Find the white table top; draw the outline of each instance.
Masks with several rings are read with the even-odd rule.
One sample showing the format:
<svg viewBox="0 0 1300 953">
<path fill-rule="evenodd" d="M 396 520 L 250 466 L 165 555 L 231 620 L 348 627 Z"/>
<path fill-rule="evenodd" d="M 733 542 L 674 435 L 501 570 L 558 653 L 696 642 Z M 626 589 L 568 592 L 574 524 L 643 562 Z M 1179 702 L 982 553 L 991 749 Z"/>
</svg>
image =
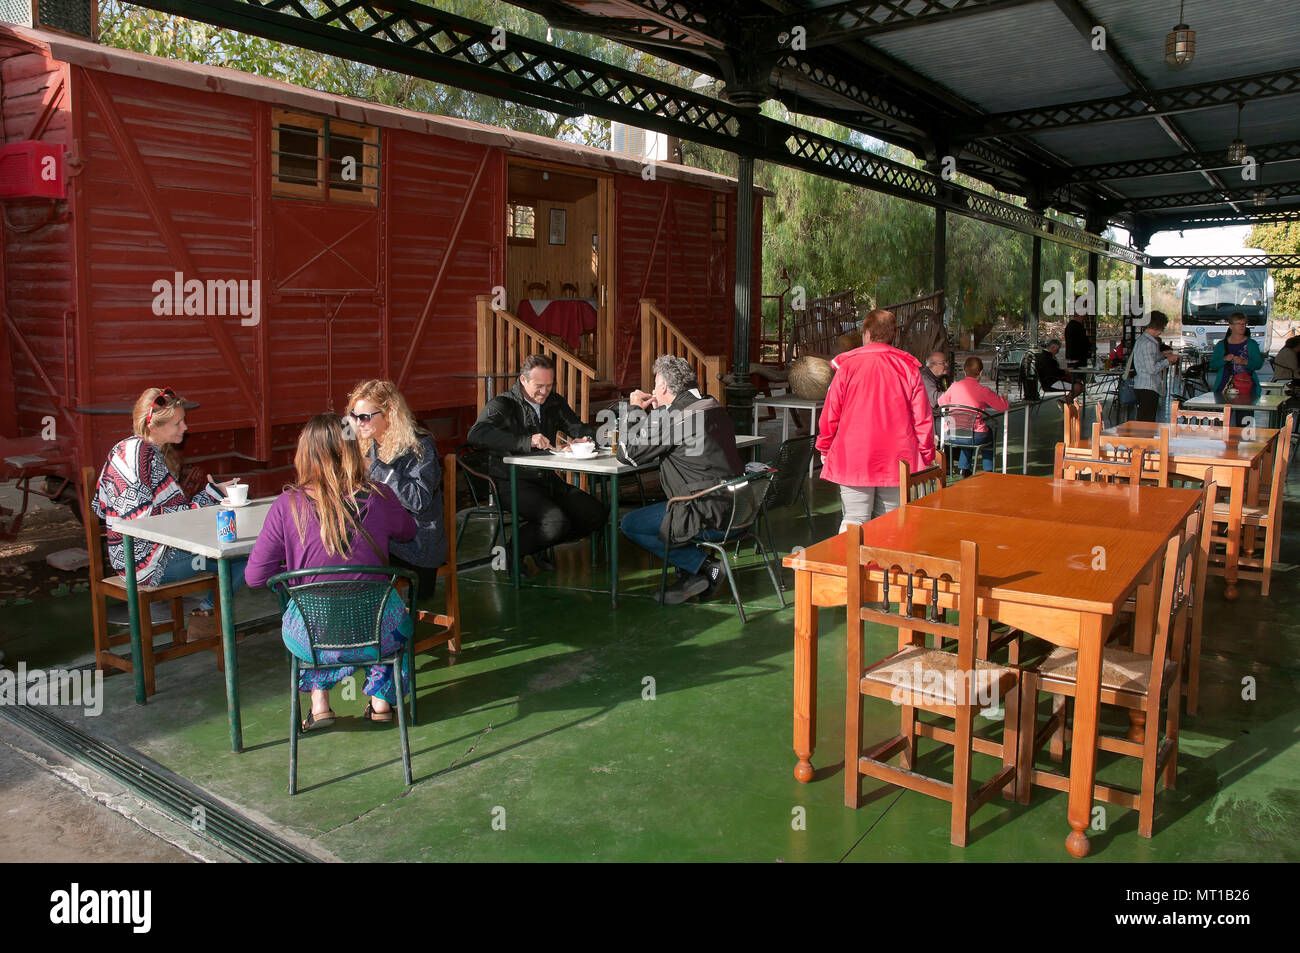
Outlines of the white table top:
<svg viewBox="0 0 1300 953">
<path fill-rule="evenodd" d="M 121 534 L 165 545 L 213 559 L 236 558 L 248 555 L 262 529 L 267 514 L 275 498 L 250 500 L 248 505 L 241 507 L 212 506 L 127 520 L 114 521 L 112 528 Z M 217 540 L 217 512 L 232 509 L 236 516 L 237 542 L 230 544 L 219 544 Z"/>
<path fill-rule="evenodd" d="M 602 451 L 592 458 L 582 459 L 570 456 L 551 453 L 542 453 L 502 457 L 502 462 L 508 465 L 606 475 L 620 475 L 657 466 L 657 462 L 636 466 L 623 464 L 607 451 Z M 765 438 L 760 435 L 738 435 L 736 439 L 737 449 L 742 450 L 762 443 Z"/>
<path fill-rule="evenodd" d="M 761 407 L 805 409 L 815 409 L 825 404 L 825 398 L 819 399 L 804 398 L 788 394 L 759 397 L 754 400 L 754 407 Z"/>
<path fill-rule="evenodd" d="M 1212 409 L 1231 408 L 1236 410 L 1255 409 L 1274 411 L 1289 398 L 1283 393 L 1262 392 L 1255 401 L 1241 401 L 1240 396 L 1226 402 L 1219 394 L 1212 392 L 1201 394 L 1189 400 L 1182 402 L 1181 407 L 1188 409 Z"/>
<path fill-rule="evenodd" d="M 1122 367 L 1087 366 L 1079 367 L 1072 367 L 1067 365 L 1065 369 L 1070 373 L 1074 374 L 1102 376 L 1102 375 L 1117 374 L 1121 373 Z"/>
</svg>

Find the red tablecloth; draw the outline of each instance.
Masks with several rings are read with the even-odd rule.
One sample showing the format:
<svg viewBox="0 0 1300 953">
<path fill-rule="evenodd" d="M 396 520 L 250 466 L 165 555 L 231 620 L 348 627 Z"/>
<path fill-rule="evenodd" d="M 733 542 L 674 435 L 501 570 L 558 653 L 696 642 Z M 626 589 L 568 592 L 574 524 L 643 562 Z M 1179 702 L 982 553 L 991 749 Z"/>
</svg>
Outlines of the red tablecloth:
<svg viewBox="0 0 1300 953">
<path fill-rule="evenodd" d="M 581 335 L 596 331 L 598 317 L 596 309 L 589 300 L 576 298 L 556 299 L 525 299 L 520 303 L 518 316 L 536 329 L 545 333 L 559 336 L 569 348 L 575 351 L 579 350 Z"/>
</svg>

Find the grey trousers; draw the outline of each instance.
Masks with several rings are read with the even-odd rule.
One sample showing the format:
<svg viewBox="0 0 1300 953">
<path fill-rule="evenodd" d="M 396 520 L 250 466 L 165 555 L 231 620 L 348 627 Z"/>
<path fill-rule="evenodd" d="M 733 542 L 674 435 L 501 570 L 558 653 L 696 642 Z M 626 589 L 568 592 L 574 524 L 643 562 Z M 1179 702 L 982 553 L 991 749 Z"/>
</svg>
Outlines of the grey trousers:
<svg viewBox="0 0 1300 953">
<path fill-rule="evenodd" d="M 899 490 L 898 486 L 872 487 L 854 487 L 841 485 L 840 489 L 843 515 L 839 531 L 844 533 L 849 523 L 865 523 L 876 517 L 891 512 L 899 506 Z"/>
</svg>

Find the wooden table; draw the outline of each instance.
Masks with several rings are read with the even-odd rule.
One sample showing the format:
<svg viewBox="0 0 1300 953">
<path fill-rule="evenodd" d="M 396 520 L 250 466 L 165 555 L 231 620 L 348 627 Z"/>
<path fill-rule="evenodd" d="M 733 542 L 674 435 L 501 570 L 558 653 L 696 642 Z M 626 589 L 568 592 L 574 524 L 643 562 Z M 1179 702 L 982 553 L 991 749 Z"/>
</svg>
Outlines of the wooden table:
<svg viewBox="0 0 1300 953">
<path fill-rule="evenodd" d="M 977 605 L 981 615 L 1078 651 L 1077 691 L 1068 816 L 1071 829 L 1065 846 L 1076 857 L 1087 855 L 1095 766 L 1102 647 L 1112 618 L 1136 591 L 1140 605 L 1151 605 L 1167 533 L 967 512 L 912 504 L 863 525 L 863 544 L 948 558 L 958 557 L 960 540 L 971 539 L 980 544 L 980 575 Z M 843 533 L 785 558 L 784 564 L 796 571 L 794 730 L 795 776 L 801 782 L 811 781 L 815 734 L 818 607 L 844 607 L 846 598 L 845 537 Z M 956 595 L 947 587 L 940 592 L 944 606 L 956 606 Z M 1095 569 L 1098 547 L 1104 550 L 1104 569 Z M 878 597 L 878 587 L 873 577 L 867 596 Z M 1008 479 L 997 475 L 981 475 L 984 481 Z"/>
<path fill-rule="evenodd" d="M 610 484 L 609 554 L 610 558 L 610 608 L 617 608 L 618 586 L 619 508 L 619 480 L 622 475 L 658 468 L 658 461 L 640 466 L 632 466 L 622 463 L 606 450 L 594 457 L 586 459 L 548 452 L 503 457 L 502 462 L 510 467 L 510 513 L 518 513 L 517 476 L 519 467 L 581 473 L 607 478 Z M 520 585 L 520 554 L 518 548 L 516 531 L 511 534 L 513 584 L 517 590 Z M 739 450 L 752 449 L 761 444 L 764 438 L 757 435 L 738 435 L 735 442 Z"/>
<path fill-rule="evenodd" d="M 250 501 L 247 505 L 234 508 L 238 538 L 234 543 L 222 544 L 217 541 L 217 513 L 227 507 L 213 506 L 127 520 L 115 520 L 111 527 L 122 535 L 126 567 L 126 594 L 133 660 L 142 659 L 142 647 L 134 554 L 134 539 L 139 538 L 216 560 L 222 624 L 222 636 L 230 743 L 232 751 L 242 752 L 242 739 L 232 591 L 229 560 L 249 555 L 252 550 L 274 498 Z M 143 665 L 133 664 L 137 704 L 146 704 Z"/>
<path fill-rule="evenodd" d="M 1226 547 L 1225 598 L 1236 599 L 1243 505 L 1258 503 L 1259 483 L 1264 461 L 1271 459 L 1279 431 L 1272 429 L 1242 428 L 1181 427 L 1170 424 L 1131 421 L 1103 431 L 1103 436 L 1118 438 L 1126 436 L 1156 438 L 1162 429 L 1169 429 L 1169 474 L 1201 479 L 1207 469 L 1212 469 L 1215 482 L 1229 489 L 1229 521 Z"/>
</svg>

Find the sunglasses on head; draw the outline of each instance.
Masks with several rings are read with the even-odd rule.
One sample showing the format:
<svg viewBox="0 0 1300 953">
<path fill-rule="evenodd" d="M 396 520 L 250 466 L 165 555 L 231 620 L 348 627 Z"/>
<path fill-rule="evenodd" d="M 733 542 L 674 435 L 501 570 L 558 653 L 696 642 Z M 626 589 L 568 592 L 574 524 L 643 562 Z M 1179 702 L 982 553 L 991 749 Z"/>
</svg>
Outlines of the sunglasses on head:
<svg viewBox="0 0 1300 953">
<path fill-rule="evenodd" d="M 359 413 L 355 411 L 351 411 L 349 416 L 361 423 L 369 423 L 373 417 L 384 414 L 382 410 L 371 413 Z"/>
<path fill-rule="evenodd" d="M 154 411 L 157 409 L 165 408 L 169 403 L 178 402 L 180 399 L 173 389 L 169 388 L 162 388 L 160 392 L 154 399 L 152 403 L 151 408 L 146 418 L 146 425 L 150 424 Z"/>
</svg>

